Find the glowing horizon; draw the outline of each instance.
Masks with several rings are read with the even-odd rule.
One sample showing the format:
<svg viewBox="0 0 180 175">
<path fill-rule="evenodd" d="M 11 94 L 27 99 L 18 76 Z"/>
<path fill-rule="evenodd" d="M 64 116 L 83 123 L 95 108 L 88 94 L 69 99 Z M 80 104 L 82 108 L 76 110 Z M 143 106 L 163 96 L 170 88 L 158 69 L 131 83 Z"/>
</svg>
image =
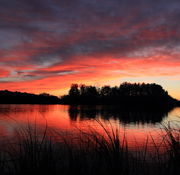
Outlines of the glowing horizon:
<svg viewBox="0 0 180 175">
<path fill-rule="evenodd" d="M 158 83 L 175 98 L 180 99 L 180 26 L 179 19 L 180 3 L 178 0 L 156 1 L 147 0 L 146 2 L 139 0 L 128 0 L 124 1 L 114 0 L 70 0 L 66 1 L 48 0 L 8 0 L 10 1 L 0 0 L 0 7 L 0 90 L 9 89 L 7 90 L 35 93 L 40 93 L 45 92 L 59 96 L 65 94 L 72 83 L 85 84 L 89 84 L 99 86 L 108 85 L 115 86 L 125 81 L 132 82 Z"/>
</svg>

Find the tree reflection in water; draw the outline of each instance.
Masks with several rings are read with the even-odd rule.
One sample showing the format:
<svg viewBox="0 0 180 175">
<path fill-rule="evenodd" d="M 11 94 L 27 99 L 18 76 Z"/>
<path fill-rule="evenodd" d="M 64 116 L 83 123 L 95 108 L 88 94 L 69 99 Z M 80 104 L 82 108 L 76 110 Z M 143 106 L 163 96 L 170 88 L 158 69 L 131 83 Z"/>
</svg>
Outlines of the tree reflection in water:
<svg viewBox="0 0 180 175">
<path fill-rule="evenodd" d="M 119 119 L 120 121 L 121 122 L 125 124 L 132 123 L 153 123 L 151 124 L 160 123 L 163 119 L 163 118 L 167 117 L 168 113 L 169 112 L 173 109 L 169 108 L 170 109 L 160 109 L 142 108 L 144 109 L 136 108 L 126 108 L 118 106 L 103 106 L 79 105 L 71 105 L 68 110 L 69 116 L 72 121 L 76 121 L 77 119 L 82 120 L 95 119 L 100 117 L 101 118 L 106 120 L 113 119 Z"/>
</svg>

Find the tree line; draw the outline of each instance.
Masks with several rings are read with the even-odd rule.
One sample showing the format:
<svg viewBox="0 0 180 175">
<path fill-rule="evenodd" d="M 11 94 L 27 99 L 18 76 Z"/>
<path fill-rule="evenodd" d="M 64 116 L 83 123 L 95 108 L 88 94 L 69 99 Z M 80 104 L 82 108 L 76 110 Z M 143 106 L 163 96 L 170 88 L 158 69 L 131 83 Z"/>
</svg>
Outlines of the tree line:
<svg viewBox="0 0 180 175">
<path fill-rule="evenodd" d="M 0 104 L 11 104 L 71 104 L 69 105 L 89 104 L 93 105 L 100 104 L 119 104 L 125 107 L 130 106 L 138 106 L 136 105 L 145 106 L 157 106 L 157 107 L 166 105 L 167 106 L 174 106 L 180 105 L 180 102 L 169 96 L 167 91 L 166 91 L 159 85 L 154 83 L 150 84 L 140 83 L 131 83 L 125 82 L 117 86 L 112 86 L 114 87 L 108 86 L 98 87 L 90 85 L 79 84 L 72 84 L 67 95 L 60 97 L 55 96 L 44 93 L 38 95 L 34 94 L 18 92 L 13 92 L 6 90 L 0 92 Z"/>
<path fill-rule="evenodd" d="M 0 92 L 0 104 L 56 104 L 60 103 L 60 99 L 58 97 L 44 93 L 38 95 L 29 93 L 16 92 L 12 92 L 7 90 L 3 90 L 1 91 Z"/>
<path fill-rule="evenodd" d="M 82 84 L 80 85 L 76 84 L 72 84 L 69 90 L 68 95 L 65 95 L 61 97 L 61 102 L 67 104 L 114 104 L 131 105 L 135 105 L 139 104 L 148 105 L 152 104 L 155 105 L 171 105 L 175 104 L 176 100 L 169 96 L 167 91 L 166 91 L 159 85 L 154 83 L 148 84 L 150 83 L 144 84 L 146 83 L 131 83 L 125 82 L 117 86 L 112 87 L 108 86 L 98 87 L 90 85 L 86 85 Z"/>
</svg>

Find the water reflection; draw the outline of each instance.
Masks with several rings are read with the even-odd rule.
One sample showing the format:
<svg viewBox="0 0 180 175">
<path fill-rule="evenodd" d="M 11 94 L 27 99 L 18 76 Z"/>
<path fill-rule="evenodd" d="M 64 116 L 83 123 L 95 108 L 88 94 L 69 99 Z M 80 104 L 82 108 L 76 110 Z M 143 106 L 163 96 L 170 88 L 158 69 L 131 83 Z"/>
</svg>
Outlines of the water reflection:
<svg viewBox="0 0 180 175">
<path fill-rule="evenodd" d="M 169 121 L 178 120 L 176 116 L 180 116 L 180 108 L 175 108 L 170 112 L 167 110 L 151 110 L 149 111 L 144 109 L 139 110 L 135 109 L 128 110 L 124 108 L 121 108 L 113 106 L 79 106 L 57 105 L 0 105 L 0 141 L 9 138 L 15 139 L 16 130 L 21 127 L 27 127 L 29 124 L 33 126 L 35 125 L 40 131 L 44 131 L 47 123 L 50 129 L 58 131 L 70 135 L 79 132 L 79 129 L 84 130 L 88 130 L 88 128 L 93 128 L 100 133 L 104 133 L 102 127 L 97 123 L 96 119 L 101 122 L 108 127 L 119 128 L 121 133 L 126 133 L 126 137 L 128 144 L 132 147 L 138 147 L 143 146 L 146 142 L 147 137 L 151 134 L 156 142 L 161 142 L 159 135 L 160 129 L 163 126 L 159 123 L 165 123 Z"/>
<path fill-rule="evenodd" d="M 148 123 L 153 123 L 151 124 L 159 123 L 165 118 L 169 115 L 167 114 L 173 109 L 166 109 L 162 110 L 154 109 L 144 109 L 138 110 L 140 109 L 129 108 L 127 109 L 116 106 L 80 106 L 74 105 L 69 107 L 68 111 L 70 119 L 73 121 L 81 120 L 82 122 L 83 120 L 96 119 L 101 118 L 105 120 L 114 119 L 116 120 L 117 119 L 122 123 L 126 124 L 131 123 L 136 123 L 134 124 L 141 123 L 141 124 Z"/>
</svg>

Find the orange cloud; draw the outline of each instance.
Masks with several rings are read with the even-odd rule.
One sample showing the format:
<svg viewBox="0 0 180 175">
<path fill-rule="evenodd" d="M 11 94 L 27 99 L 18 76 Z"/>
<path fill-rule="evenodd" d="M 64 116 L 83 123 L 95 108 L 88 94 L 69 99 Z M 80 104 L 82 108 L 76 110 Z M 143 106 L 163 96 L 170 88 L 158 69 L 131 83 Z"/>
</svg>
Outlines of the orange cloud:
<svg viewBox="0 0 180 175">
<path fill-rule="evenodd" d="M 121 79 L 125 78 L 134 77 L 149 77 L 147 76 L 156 77 L 164 77 L 169 76 L 173 77 L 178 75 L 180 76 L 180 62 L 172 62 L 168 56 L 155 56 L 147 59 L 123 59 L 107 58 L 105 57 L 100 59 L 96 58 L 87 57 L 83 59 L 80 57 L 76 57 L 67 61 L 62 64 L 55 65 L 51 67 L 47 68 L 43 68 L 30 72 L 30 74 L 36 76 L 37 74 L 40 76 L 45 76 L 41 78 L 36 80 L 31 80 L 19 82 L 11 82 L 1 83 L 1 88 L 4 89 L 24 91 L 36 93 L 47 92 L 52 93 L 56 95 L 67 93 L 67 90 L 72 83 L 87 84 L 99 85 L 100 86 L 104 84 L 111 84 L 111 81 L 116 80 L 118 86 Z"/>
<path fill-rule="evenodd" d="M 98 85 L 109 84 L 118 85 L 122 79 L 129 79 L 142 78 L 146 77 L 146 81 L 152 80 L 162 83 L 159 79 L 173 81 L 174 88 L 164 85 L 178 98 L 178 90 L 177 85 L 179 81 L 180 71 L 179 23 L 179 6 L 177 2 L 172 3 L 167 1 L 166 3 L 160 1 L 155 3 L 149 0 L 145 4 L 138 0 L 132 6 L 132 2 L 128 0 L 125 2 L 104 0 L 103 3 L 86 0 L 86 2 L 76 1 L 69 1 L 65 2 L 57 1 L 38 0 L 30 3 L 22 0 L 19 0 L 17 5 L 16 0 L 11 3 L 4 2 L 0 9 L 0 25 L 2 29 L 0 32 L 1 39 L 0 52 L 0 83 L 1 89 L 17 90 L 37 93 L 44 92 L 52 93 L 57 95 L 66 93 L 69 86 L 73 83 L 85 83 Z"/>
</svg>

